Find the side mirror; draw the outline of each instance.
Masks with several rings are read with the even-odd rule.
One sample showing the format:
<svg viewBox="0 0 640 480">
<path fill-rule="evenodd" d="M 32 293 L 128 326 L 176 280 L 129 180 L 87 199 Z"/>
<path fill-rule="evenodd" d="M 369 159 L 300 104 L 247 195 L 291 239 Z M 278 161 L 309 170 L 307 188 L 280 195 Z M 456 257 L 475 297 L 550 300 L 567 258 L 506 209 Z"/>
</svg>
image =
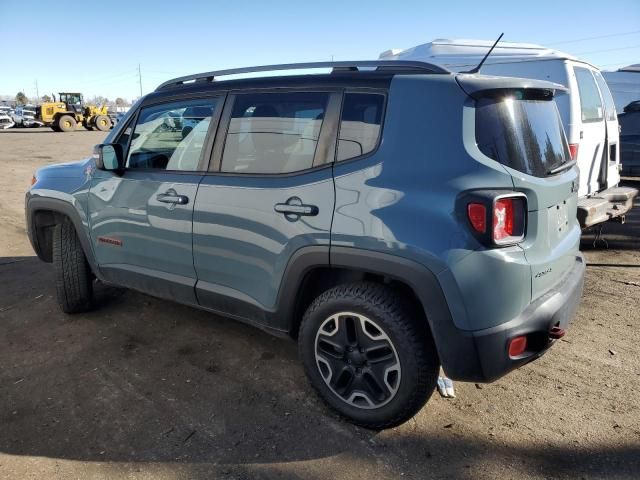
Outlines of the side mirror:
<svg viewBox="0 0 640 480">
<path fill-rule="evenodd" d="M 121 144 L 99 144 L 94 147 L 94 157 L 97 168 L 101 170 L 118 172 L 122 171 L 124 167 L 123 150 Z"/>
</svg>

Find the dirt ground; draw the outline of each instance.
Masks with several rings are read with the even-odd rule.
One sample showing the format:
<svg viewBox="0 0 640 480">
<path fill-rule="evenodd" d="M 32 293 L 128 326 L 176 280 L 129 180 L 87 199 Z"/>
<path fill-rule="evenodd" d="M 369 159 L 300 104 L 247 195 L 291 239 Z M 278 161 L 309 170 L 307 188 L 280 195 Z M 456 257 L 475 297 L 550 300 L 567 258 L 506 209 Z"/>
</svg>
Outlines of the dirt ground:
<svg viewBox="0 0 640 480">
<path fill-rule="evenodd" d="M 38 261 L 31 249 L 24 228 L 23 196 L 34 170 L 41 165 L 86 157 L 105 133 L 80 131 L 67 135 L 44 130 L 12 130 L 0 132 L 0 331 L 0 478 L 249 479 L 264 479 L 585 478 L 640 478 L 640 207 L 623 225 L 609 224 L 604 228 L 609 247 L 592 248 L 593 235 L 586 235 L 583 244 L 588 264 L 584 298 L 567 336 L 542 358 L 490 385 L 456 384 L 457 399 L 443 399 L 436 394 L 413 420 L 397 428 L 381 432 L 368 431 L 339 420 L 317 399 L 306 382 L 293 342 L 270 337 L 250 327 L 197 310 L 129 291 L 99 288 L 99 308 L 88 314 L 67 317 L 56 306 L 52 266 Z"/>
</svg>

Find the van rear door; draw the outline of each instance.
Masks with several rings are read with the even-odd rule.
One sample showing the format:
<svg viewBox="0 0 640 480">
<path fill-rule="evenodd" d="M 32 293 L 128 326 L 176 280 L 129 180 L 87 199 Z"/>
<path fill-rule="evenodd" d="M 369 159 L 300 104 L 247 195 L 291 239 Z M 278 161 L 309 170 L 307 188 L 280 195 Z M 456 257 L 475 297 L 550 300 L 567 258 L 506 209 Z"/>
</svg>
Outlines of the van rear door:
<svg viewBox="0 0 640 480">
<path fill-rule="evenodd" d="M 575 264 L 580 236 L 580 228 L 576 219 L 578 172 L 571 161 L 567 143 L 559 114 L 551 90 L 537 89 L 501 89 L 473 94 L 476 101 L 475 115 L 476 141 L 479 150 L 488 157 L 501 163 L 512 176 L 515 191 L 526 193 L 527 201 L 527 222 L 525 240 L 520 244 L 531 267 L 532 300 L 537 298 L 557 284 Z"/>
<path fill-rule="evenodd" d="M 593 73 L 600 91 L 605 110 L 605 117 L 607 129 L 607 140 L 606 159 L 603 163 L 603 169 L 606 169 L 606 188 L 610 188 L 616 185 L 620 182 L 620 174 L 619 170 L 620 158 L 620 153 L 619 126 L 615 104 L 613 97 L 604 78 L 599 71 L 594 70 Z"/>
<path fill-rule="evenodd" d="M 579 94 L 579 107 L 576 124 L 579 124 L 579 141 L 577 155 L 577 164 L 580 171 L 580 184 L 578 194 L 581 197 L 596 193 L 607 188 L 606 178 L 607 174 L 606 165 L 602 165 L 606 160 L 607 150 L 606 139 L 605 113 L 598 86 L 590 68 L 583 64 L 573 64 L 573 68 L 576 86 L 571 88 Z"/>
</svg>

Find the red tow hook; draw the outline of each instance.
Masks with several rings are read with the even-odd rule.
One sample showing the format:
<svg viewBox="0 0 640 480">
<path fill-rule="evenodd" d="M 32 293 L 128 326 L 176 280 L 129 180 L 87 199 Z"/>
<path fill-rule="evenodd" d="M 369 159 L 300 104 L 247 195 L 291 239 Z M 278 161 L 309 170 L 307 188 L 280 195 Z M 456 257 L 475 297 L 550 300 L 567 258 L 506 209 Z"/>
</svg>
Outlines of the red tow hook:
<svg viewBox="0 0 640 480">
<path fill-rule="evenodd" d="M 549 337 L 552 339 L 556 340 L 561 338 L 565 336 L 566 330 L 558 326 L 553 326 L 549 332 Z"/>
</svg>

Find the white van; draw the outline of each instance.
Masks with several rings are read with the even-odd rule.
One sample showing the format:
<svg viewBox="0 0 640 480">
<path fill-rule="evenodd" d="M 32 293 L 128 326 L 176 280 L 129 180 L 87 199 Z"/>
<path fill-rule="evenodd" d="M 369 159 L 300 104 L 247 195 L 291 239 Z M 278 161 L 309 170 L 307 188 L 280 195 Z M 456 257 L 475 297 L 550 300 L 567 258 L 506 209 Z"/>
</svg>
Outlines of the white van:
<svg viewBox="0 0 640 480">
<path fill-rule="evenodd" d="M 625 107 L 635 101 L 640 100 L 640 64 L 634 64 L 612 72 L 604 71 L 602 74 L 606 81 L 613 96 L 616 107 L 619 114 L 623 112 Z"/>
<path fill-rule="evenodd" d="M 557 95 L 556 100 L 566 133 L 572 159 L 576 160 L 580 171 L 578 217 L 582 228 L 590 227 L 611 219 L 624 220 L 624 216 L 632 206 L 638 190 L 627 187 L 620 187 L 619 134 L 617 116 L 613 98 L 601 73 L 597 67 L 564 53 L 533 44 L 499 42 L 480 70 L 484 74 L 539 79 L 551 81 L 567 87 L 568 91 Z M 380 55 L 380 59 L 417 60 L 436 64 L 455 72 L 464 72 L 477 66 L 492 46 L 494 42 L 477 40 L 446 40 L 440 39 L 404 50 L 387 50 Z"/>
</svg>

